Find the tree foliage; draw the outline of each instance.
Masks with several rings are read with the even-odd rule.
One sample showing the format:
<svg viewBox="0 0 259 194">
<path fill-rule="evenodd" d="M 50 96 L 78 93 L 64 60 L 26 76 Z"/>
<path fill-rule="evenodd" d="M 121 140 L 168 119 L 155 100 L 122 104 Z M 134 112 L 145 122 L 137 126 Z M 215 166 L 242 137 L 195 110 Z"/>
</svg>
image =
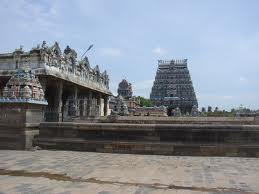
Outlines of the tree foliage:
<svg viewBox="0 0 259 194">
<path fill-rule="evenodd" d="M 152 107 L 153 105 L 152 101 L 149 99 L 143 98 L 145 97 L 138 96 L 137 99 L 139 100 L 141 108 L 142 107 Z"/>
</svg>

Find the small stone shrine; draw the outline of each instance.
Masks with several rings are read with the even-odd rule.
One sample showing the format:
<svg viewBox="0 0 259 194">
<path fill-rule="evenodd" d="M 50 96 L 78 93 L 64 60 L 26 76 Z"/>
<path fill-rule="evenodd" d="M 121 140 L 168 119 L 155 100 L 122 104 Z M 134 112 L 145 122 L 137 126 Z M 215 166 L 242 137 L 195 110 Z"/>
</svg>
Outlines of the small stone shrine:
<svg viewBox="0 0 259 194">
<path fill-rule="evenodd" d="M 127 81 L 127 80 L 124 79 L 119 83 L 117 93 L 118 91 L 118 96 L 121 95 L 124 99 L 128 99 L 132 97 L 132 84 Z"/>
<path fill-rule="evenodd" d="M 38 132 L 37 126 L 42 122 L 43 118 L 43 108 L 49 104 L 45 101 L 44 92 L 40 83 L 38 79 L 32 71 L 28 68 L 23 69 L 17 69 L 17 70 L 7 83 L 3 91 L 3 96 L 0 97 L 0 148 L 13 149 L 29 149 L 32 144 L 32 139 Z"/>
<path fill-rule="evenodd" d="M 125 116 L 129 115 L 129 113 L 127 105 L 124 99 L 121 95 L 120 95 L 116 97 L 112 97 L 110 100 L 112 101 L 112 105 L 111 110 L 112 108 L 112 114 L 117 114 L 121 116 Z"/>
</svg>

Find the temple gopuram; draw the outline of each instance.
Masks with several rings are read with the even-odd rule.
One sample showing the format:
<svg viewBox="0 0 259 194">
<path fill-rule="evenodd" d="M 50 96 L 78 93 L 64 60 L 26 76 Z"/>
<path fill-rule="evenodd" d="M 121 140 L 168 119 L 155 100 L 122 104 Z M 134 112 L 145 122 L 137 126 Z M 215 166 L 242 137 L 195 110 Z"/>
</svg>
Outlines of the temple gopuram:
<svg viewBox="0 0 259 194">
<path fill-rule="evenodd" d="M 98 65 L 93 68 L 91 68 L 87 57 L 81 60 L 77 59 L 77 55 L 76 51 L 68 46 L 67 46 L 62 53 L 58 43 L 56 41 L 53 46 L 48 46 L 44 40 L 43 43 L 34 48 L 29 51 L 24 51 L 22 47 L 10 53 L 0 54 L 0 96 L 6 96 L 7 88 L 5 88 L 11 76 L 17 73 L 17 69 L 27 68 L 34 73 L 43 89 L 39 93 L 39 99 L 44 97 L 40 96 L 45 92 L 45 97 L 48 104 L 46 108 L 43 109 L 45 121 L 64 121 L 76 117 L 93 117 L 106 116 L 108 107 L 108 99 L 111 94 L 109 87 L 109 77 L 106 71 L 101 72 Z M 16 90 L 21 83 L 17 83 L 16 88 L 8 88 L 8 90 Z M 25 86 L 21 92 L 25 92 L 29 89 Z M 13 95 L 12 91 L 9 91 L 8 95 Z M 32 90 L 30 92 L 38 94 L 38 93 Z"/>
<path fill-rule="evenodd" d="M 160 60 L 158 62 L 158 67 L 155 79 L 150 96 L 150 100 L 151 99 L 155 106 L 166 106 L 168 109 L 168 114 L 169 116 L 173 115 L 176 110 L 180 110 L 184 114 L 194 112 L 194 109 L 197 109 L 198 105 L 194 89 L 190 75 L 187 65 L 187 59 L 177 60 L 173 59 L 168 61 Z"/>
</svg>

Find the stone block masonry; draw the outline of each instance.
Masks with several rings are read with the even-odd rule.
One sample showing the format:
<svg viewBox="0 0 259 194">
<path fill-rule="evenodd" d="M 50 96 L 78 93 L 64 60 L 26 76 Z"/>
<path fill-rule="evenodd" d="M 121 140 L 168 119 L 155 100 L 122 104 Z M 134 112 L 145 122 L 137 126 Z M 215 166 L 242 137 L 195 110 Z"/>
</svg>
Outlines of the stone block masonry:
<svg viewBox="0 0 259 194">
<path fill-rule="evenodd" d="M 35 139 L 34 144 L 47 149 L 56 149 L 69 150 L 124 153 L 145 154 L 178 155 L 211 156 L 234 156 L 259 157 L 259 125 L 225 124 L 140 124 L 118 123 L 41 123 L 39 136 Z"/>
</svg>

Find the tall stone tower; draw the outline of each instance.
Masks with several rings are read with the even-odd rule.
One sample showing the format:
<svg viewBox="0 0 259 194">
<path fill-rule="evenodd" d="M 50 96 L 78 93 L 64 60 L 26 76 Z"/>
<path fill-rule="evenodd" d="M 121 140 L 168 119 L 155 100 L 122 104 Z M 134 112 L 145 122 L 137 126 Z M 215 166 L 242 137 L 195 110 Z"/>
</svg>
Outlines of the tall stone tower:
<svg viewBox="0 0 259 194">
<path fill-rule="evenodd" d="M 174 59 L 169 61 L 159 60 L 158 63 L 158 67 L 155 79 L 150 96 L 150 98 L 153 102 L 157 106 L 165 105 L 168 109 L 168 114 L 171 115 L 171 111 L 179 107 L 182 113 L 190 113 L 194 104 L 197 108 L 198 104 L 189 71 L 187 67 L 187 59 L 176 60 Z"/>
</svg>

